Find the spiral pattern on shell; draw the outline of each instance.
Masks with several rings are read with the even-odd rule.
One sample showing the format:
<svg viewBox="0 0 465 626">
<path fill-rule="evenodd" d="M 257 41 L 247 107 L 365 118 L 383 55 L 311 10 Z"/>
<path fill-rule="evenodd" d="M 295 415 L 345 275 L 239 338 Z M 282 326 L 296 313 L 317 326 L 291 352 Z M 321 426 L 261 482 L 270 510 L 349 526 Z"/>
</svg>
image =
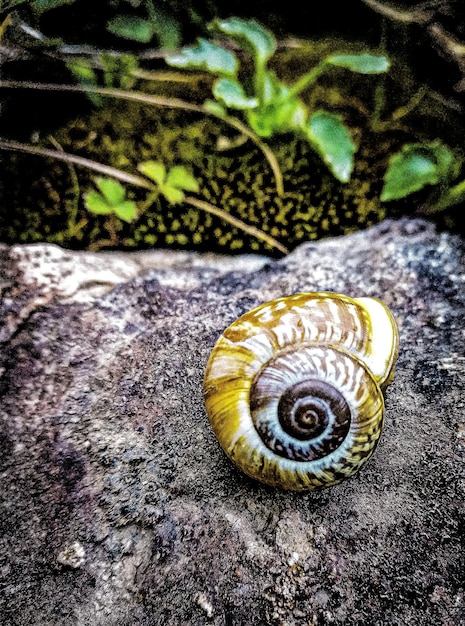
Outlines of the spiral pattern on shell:
<svg viewBox="0 0 465 626">
<path fill-rule="evenodd" d="M 226 329 L 217 342 L 209 358 L 204 378 L 204 398 L 211 425 L 224 451 L 237 466 L 252 477 L 270 485 L 293 490 L 310 490 L 335 484 L 354 474 L 373 453 L 382 430 L 384 407 L 383 390 L 392 380 L 399 342 L 396 322 L 387 307 L 377 298 L 354 298 L 327 292 L 298 293 L 266 303 L 244 314 Z"/>
</svg>

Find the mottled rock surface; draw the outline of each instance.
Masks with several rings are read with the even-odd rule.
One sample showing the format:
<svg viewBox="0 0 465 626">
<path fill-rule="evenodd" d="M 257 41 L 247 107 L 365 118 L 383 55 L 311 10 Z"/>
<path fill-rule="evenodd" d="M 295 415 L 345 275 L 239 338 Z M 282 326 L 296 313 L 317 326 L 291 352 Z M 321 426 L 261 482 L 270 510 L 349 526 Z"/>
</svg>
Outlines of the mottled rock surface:
<svg viewBox="0 0 465 626">
<path fill-rule="evenodd" d="M 0 622 L 6 626 L 30 624 L 95 626 L 170 625 L 327 625 L 465 625 L 464 571 L 465 451 L 465 241 L 449 234 L 437 234 L 426 221 L 386 222 L 363 233 L 303 245 L 281 261 L 257 257 L 234 258 L 157 252 L 131 255 L 71 253 L 49 245 L 0 247 L 2 288 L 0 378 L 1 507 L 0 512 Z M 225 457 L 207 423 L 201 391 L 204 366 L 218 334 L 241 313 L 265 300 L 302 290 L 327 290 L 380 297 L 392 308 L 401 328 L 401 347 L 396 377 L 386 394 L 386 426 L 376 454 L 355 477 L 335 487 L 305 495 L 270 489 L 241 474 Z"/>
</svg>

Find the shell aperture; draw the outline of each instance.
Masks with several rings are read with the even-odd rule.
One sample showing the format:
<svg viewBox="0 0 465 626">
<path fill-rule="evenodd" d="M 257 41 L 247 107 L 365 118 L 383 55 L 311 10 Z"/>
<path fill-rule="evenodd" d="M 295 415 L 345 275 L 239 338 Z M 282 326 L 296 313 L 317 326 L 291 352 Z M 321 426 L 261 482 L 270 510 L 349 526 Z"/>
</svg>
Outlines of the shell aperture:
<svg viewBox="0 0 465 626">
<path fill-rule="evenodd" d="M 225 452 L 236 465 L 252 477 L 273 486 L 294 490 L 310 490 L 335 484 L 355 473 L 375 450 L 383 425 L 384 402 L 382 390 L 391 382 L 399 343 L 397 325 L 390 311 L 380 300 L 373 298 L 353 298 L 329 292 L 313 292 L 291 295 L 263 304 L 241 316 L 222 333 L 209 357 L 204 379 L 204 399 L 212 428 Z"/>
</svg>

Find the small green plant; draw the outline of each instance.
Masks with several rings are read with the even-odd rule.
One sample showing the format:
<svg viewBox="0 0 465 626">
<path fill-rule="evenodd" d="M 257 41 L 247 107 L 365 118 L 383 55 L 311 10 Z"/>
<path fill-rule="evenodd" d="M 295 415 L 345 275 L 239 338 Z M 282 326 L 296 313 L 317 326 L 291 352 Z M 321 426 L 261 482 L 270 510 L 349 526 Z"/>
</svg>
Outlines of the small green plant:
<svg viewBox="0 0 465 626">
<path fill-rule="evenodd" d="M 113 215 L 123 221 L 130 223 L 138 219 L 146 209 L 152 205 L 161 194 L 170 204 L 178 204 L 184 201 L 186 191 L 199 192 L 199 183 L 195 178 L 184 166 L 178 165 L 167 170 L 165 165 L 160 162 L 149 160 L 138 164 L 137 169 L 153 183 L 146 182 L 149 192 L 144 202 L 139 204 L 126 198 L 126 189 L 122 184 L 113 178 L 105 177 L 95 177 L 95 183 L 98 189 L 90 191 L 84 194 L 84 203 L 89 212 L 100 215 Z"/>
<path fill-rule="evenodd" d="M 165 164 L 151 160 L 138 164 L 138 170 L 144 175 L 156 184 L 156 189 L 149 197 L 146 202 L 152 203 L 155 198 L 152 194 L 162 194 L 170 204 L 176 204 L 182 202 L 185 198 L 185 191 L 195 192 L 199 192 L 199 183 L 192 174 L 190 174 L 184 166 L 173 166 L 170 170 L 166 170 Z"/>
<path fill-rule="evenodd" d="M 132 0 L 114 0 L 113 4 L 122 9 L 116 16 L 107 21 L 106 27 L 109 32 L 124 39 L 144 44 L 150 43 L 155 38 L 163 49 L 174 49 L 180 44 L 180 25 L 173 15 L 159 7 L 159 3 L 152 0 L 143 0 L 136 3 Z M 137 14 L 133 12 L 135 7 L 139 8 Z"/>
<path fill-rule="evenodd" d="M 138 215 L 137 204 L 133 201 L 126 199 L 126 190 L 118 181 L 108 178 L 98 177 L 94 180 L 99 191 L 93 190 L 84 194 L 84 203 L 87 209 L 92 213 L 98 215 L 113 215 L 125 222 L 130 223 L 137 219 Z"/>
<path fill-rule="evenodd" d="M 100 0 L 99 4 L 103 5 L 103 23 L 96 22 L 92 27 L 97 33 L 98 41 L 108 33 L 126 41 L 142 45 L 156 42 L 157 45 L 166 50 L 171 50 L 176 48 L 180 45 L 182 25 L 176 10 L 171 8 L 167 2 L 161 3 L 154 0 Z M 0 23 L 3 16 L 14 11 L 20 16 L 21 21 L 27 25 L 28 19 L 34 23 L 31 33 L 34 29 L 40 43 L 47 46 L 55 45 L 59 46 L 64 43 L 61 38 L 51 39 L 39 30 L 42 22 L 42 18 L 58 9 L 74 4 L 78 7 L 81 3 L 77 0 L 0 0 Z M 165 8 L 159 5 L 165 3 Z"/>
<path fill-rule="evenodd" d="M 169 170 L 161 163 L 154 161 L 146 161 L 138 164 L 138 170 L 145 176 L 138 176 L 99 162 L 59 150 L 53 150 L 12 141 L 6 141 L 0 138 L 0 150 L 19 152 L 60 160 L 71 166 L 79 166 L 104 175 L 95 180 L 98 189 L 87 192 L 83 197 L 88 212 L 108 215 L 107 228 L 111 235 L 110 244 L 116 244 L 117 219 L 129 222 L 135 221 L 161 195 L 165 197 L 171 205 L 183 202 L 199 210 L 216 216 L 238 229 L 266 243 L 270 248 L 278 250 L 285 255 L 290 251 L 272 236 L 202 199 L 185 194 L 186 191 L 198 192 L 199 186 L 197 180 L 182 166 L 174 166 Z M 118 181 L 143 189 L 149 192 L 144 202 L 139 205 L 126 199 L 126 190 Z M 77 224 L 74 216 L 70 224 L 69 233 L 71 237 L 81 238 L 80 228 L 87 222 L 83 219 Z M 75 189 L 80 188 L 76 182 Z"/>
<path fill-rule="evenodd" d="M 465 180 L 453 186 L 454 180 L 458 177 L 462 164 L 462 159 L 440 141 L 436 141 L 428 143 L 411 143 L 404 145 L 400 151 L 391 156 L 387 170 L 384 177 L 384 184 L 380 199 L 385 202 L 401 199 L 422 189 L 430 187 L 432 191 L 428 204 L 429 212 L 441 210 L 465 200 Z"/>
<path fill-rule="evenodd" d="M 97 190 L 92 190 L 85 193 L 83 197 L 85 206 L 90 213 L 97 215 L 106 215 L 110 217 L 106 228 L 112 233 L 116 232 L 117 228 L 114 218 L 130 223 L 136 221 L 157 199 L 161 195 L 171 204 L 179 204 L 186 200 L 185 192 L 199 192 L 199 184 L 193 175 L 182 165 L 176 165 L 167 170 L 165 164 L 152 160 L 139 163 L 137 168 L 147 179 L 140 179 L 146 184 L 142 185 L 149 190 L 144 201 L 137 203 L 126 198 L 126 188 L 114 178 L 106 177 L 98 177 L 94 178 Z M 132 182 L 140 183 L 139 178 L 135 177 Z M 118 176 L 118 170 L 113 173 Z"/>
<path fill-rule="evenodd" d="M 221 34 L 252 56 L 254 69 L 250 80 L 240 78 L 240 62 L 237 54 L 219 44 L 200 38 L 195 46 L 184 48 L 179 53 L 166 55 L 167 64 L 180 68 L 203 70 L 216 76 L 212 91 L 215 101 L 208 101 L 204 106 L 214 114 L 226 116 L 228 111 L 240 112 L 252 130 L 260 137 L 266 138 L 281 133 L 292 132 L 304 137 L 322 158 L 336 178 L 342 182 L 349 181 L 353 167 L 353 158 L 356 146 L 341 116 L 326 110 L 309 111 L 301 98 L 302 92 L 310 87 L 322 74 L 335 67 L 342 68 L 361 74 L 379 74 L 389 70 L 389 61 L 384 55 L 360 54 L 329 55 L 309 72 L 300 77 L 294 85 L 288 86 L 281 82 L 273 71 L 267 65 L 276 50 L 276 40 L 272 33 L 254 20 L 243 20 L 237 17 L 224 20 L 216 20 L 210 25 L 210 29 Z"/>
<path fill-rule="evenodd" d="M 76 0 L 33 0 L 31 4 L 32 4 L 33 9 L 39 12 L 44 12 L 58 7 L 64 5 L 68 4 L 72 4 Z"/>
<path fill-rule="evenodd" d="M 83 194 L 84 205 L 91 214 L 98 215 L 102 215 L 107 216 L 104 225 L 111 238 L 107 241 L 100 242 L 99 247 L 106 244 L 116 245 L 118 242 L 118 232 L 121 228 L 121 222 L 132 223 L 138 218 L 138 208 L 135 202 L 130 200 L 126 199 L 126 189 L 118 181 L 111 178 L 103 177 L 98 177 L 94 179 L 98 190 L 92 190 Z"/>
<path fill-rule="evenodd" d="M 78 57 L 66 63 L 68 68 L 83 87 L 97 88 L 100 84 L 109 89 L 131 89 L 135 81 L 135 73 L 138 68 L 138 63 L 136 57 L 131 54 L 113 55 L 107 52 L 102 52 L 99 57 L 98 68 L 90 59 L 82 57 Z M 101 106 L 103 102 L 101 95 L 97 93 L 88 92 L 88 98 L 97 106 Z"/>
</svg>

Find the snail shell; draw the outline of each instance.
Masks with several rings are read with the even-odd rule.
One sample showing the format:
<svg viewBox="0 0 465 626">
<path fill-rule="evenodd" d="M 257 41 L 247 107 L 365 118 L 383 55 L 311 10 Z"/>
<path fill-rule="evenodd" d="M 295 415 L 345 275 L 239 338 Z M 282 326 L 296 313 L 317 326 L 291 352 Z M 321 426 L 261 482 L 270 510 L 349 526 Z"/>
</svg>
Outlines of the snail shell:
<svg viewBox="0 0 465 626">
<path fill-rule="evenodd" d="M 399 340 L 397 325 L 390 311 L 380 300 L 373 298 L 353 298 L 328 292 L 297 293 L 268 302 L 244 314 L 226 329 L 217 342 L 209 358 L 204 379 L 204 398 L 211 425 L 222 447 L 231 460 L 248 475 L 270 485 L 293 490 L 310 490 L 335 484 L 354 474 L 373 453 L 382 430 L 384 406 L 383 391 L 393 378 Z"/>
</svg>

